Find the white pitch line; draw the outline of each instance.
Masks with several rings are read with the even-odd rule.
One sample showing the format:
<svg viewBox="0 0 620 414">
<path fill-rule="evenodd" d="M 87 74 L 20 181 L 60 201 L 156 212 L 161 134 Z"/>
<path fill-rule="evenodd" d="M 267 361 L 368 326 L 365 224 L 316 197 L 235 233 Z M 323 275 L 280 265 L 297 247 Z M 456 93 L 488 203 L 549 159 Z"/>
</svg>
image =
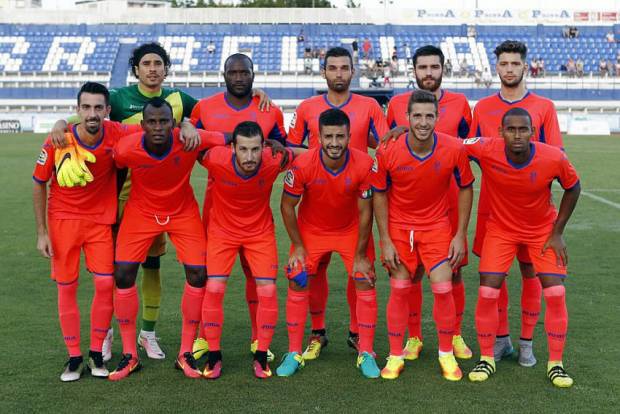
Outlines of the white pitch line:
<svg viewBox="0 0 620 414">
<path fill-rule="evenodd" d="M 611 201 L 607 199 L 590 193 L 586 191 L 581 191 L 581 194 L 592 199 L 600 202 L 604 204 L 608 205 L 617 209 L 620 209 L 620 204 Z"/>
</svg>

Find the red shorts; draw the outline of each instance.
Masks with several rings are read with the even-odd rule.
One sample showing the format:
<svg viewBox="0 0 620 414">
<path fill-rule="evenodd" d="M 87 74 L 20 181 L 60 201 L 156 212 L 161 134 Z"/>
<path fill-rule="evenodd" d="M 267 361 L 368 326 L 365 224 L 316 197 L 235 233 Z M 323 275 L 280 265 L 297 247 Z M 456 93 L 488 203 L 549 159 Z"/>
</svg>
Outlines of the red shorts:
<svg viewBox="0 0 620 414">
<path fill-rule="evenodd" d="M 172 216 L 162 217 L 156 217 L 152 215 L 147 215 L 141 212 L 136 208 L 130 206 L 125 208 L 124 216 L 118 232 L 115 258 L 116 262 L 141 263 L 145 260 L 148 251 L 155 238 L 163 233 L 167 233 L 176 248 L 178 260 L 187 266 L 204 266 L 206 262 L 205 241 L 204 231 L 197 206 L 192 207 L 186 212 Z"/>
<path fill-rule="evenodd" d="M 546 231 L 541 233 L 540 237 L 524 239 L 517 238 L 499 229 L 491 222 L 487 228 L 487 232 L 485 238 L 479 265 L 479 272 L 482 274 L 496 274 L 507 275 L 515 256 L 520 249 L 526 252 L 531 259 L 535 271 L 537 275 L 545 275 L 562 277 L 566 276 L 567 268 L 564 266 L 558 266 L 556 260 L 556 253 L 551 249 L 547 249 L 543 255 L 541 255 L 541 250 L 551 231 L 551 227 Z"/>
<path fill-rule="evenodd" d="M 60 284 L 68 284 L 74 282 L 79 277 L 80 258 L 81 250 L 84 250 L 87 269 L 96 276 L 107 277 L 113 277 L 114 267 L 114 246 L 111 225 L 98 224 L 88 220 L 54 219 L 48 218 L 48 230 L 53 252 L 51 263 L 51 278 Z"/>
<path fill-rule="evenodd" d="M 428 230 L 417 230 L 415 231 L 392 227 L 389 228 L 390 237 L 395 247 L 401 261 L 412 276 L 414 275 L 417 268 L 420 264 L 424 265 L 426 272 L 430 274 L 430 272 L 443 263 L 448 261 L 449 247 L 452 239 L 451 228 L 447 226 L 436 229 Z"/>
<path fill-rule="evenodd" d="M 306 271 L 311 275 L 316 273 L 319 262 L 323 261 L 332 253 L 338 253 L 341 257 L 348 276 L 351 277 L 358 239 L 358 230 L 336 235 L 330 234 L 320 234 L 300 228 L 300 233 L 307 255 Z M 375 259 L 374 241 L 371 233 L 368 243 L 366 255 L 372 265 Z M 290 253 L 293 249 L 293 246 L 291 246 Z"/>
<path fill-rule="evenodd" d="M 252 276 L 258 280 L 276 280 L 278 269 L 278 260 L 275 233 L 267 233 L 252 237 L 241 239 L 225 236 L 223 234 L 210 230 L 208 236 L 209 241 L 207 248 L 208 277 L 213 278 L 228 278 L 234 264 L 237 254 L 243 255 L 251 271 Z"/>
<path fill-rule="evenodd" d="M 483 250 L 484 241 L 486 236 L 487 230 L 487 222 L 489 219 L 489 214 L 483 213 L 485 214 L 479 213 L 477 216 L 476 231 L 474 240 L 473 253 L 480 257 Z M 531 264 L 532 260 L 528 252 L 528 250 L 525 246 L 521 245 L 518 248 L 516 256 L 519 262 Z"/>
</svg>

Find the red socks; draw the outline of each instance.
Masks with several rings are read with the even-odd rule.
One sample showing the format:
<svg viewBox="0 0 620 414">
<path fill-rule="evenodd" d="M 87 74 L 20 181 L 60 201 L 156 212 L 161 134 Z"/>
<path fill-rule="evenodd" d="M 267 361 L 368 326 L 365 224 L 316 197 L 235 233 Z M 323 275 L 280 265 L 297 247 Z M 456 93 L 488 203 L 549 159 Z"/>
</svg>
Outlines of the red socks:
<svg viewBox="0 0 620 414">
<path fill-rule="evenodd" d="M 64 340 L 70 357 L 76 357 L 82 355 L 80 348 L 80 315 L 77 300 L 77 294 L 78 282 L 77 279 L 69 284 L 57 284 L 58 292 L 58 307 L 59 319 Z"/>
<path fill-rule="evenodd" d="M 566 338 L 568 319 L 565 297 L 565 288 L 562 284 L 543 289 L 543 294 L 546 302 L 545 329 L 547 333 L 549 356 L 549 361 L 562 361 L 563 351 Z"/>
<path fill-rule="evenodd" d="M 181 355 L 187 352 L 192 352 L 192 346 L 196 335 L 197 327 L 200 325 L 202 305 L 205 292 L 205 288 L 193 287 L 186 282 L 185 285 L 181 303 L 182 322 L 181 343 L 179 354 Z"/>
<path fill-rule="evenodd" d="M 246 279 L 245 292 L 251 325 L 251 342 L 255 341 L 257 338 L 257 320 L 258 298 L 256 290 L 257 285 L 253 276 L 250 268 L 243 254 L 240 254 L 240 262 Z"/>
<path fill-rule="evenodd" d="M 498 299 L 500 296 L 500 290 L 486 286 L 479 286 L 478 300 L 475 312 L 475 322 L 481 356 L 493 358 L 494 354 L 493 350 L 495 342 L 496 335 L 498 331 Z"/>
<path fill-rule="evenodd" d="M 277 289 L 275 283 L 269 283 L 271 284 L 257 285 L 258 305 L 256 322 L 257 320 L 258 333 L 258 351 L 267 351 L 271 343 L 277 322 L 278 314 Z"/>
<path fill-rule="evenodd" d="M 289 288 L 288 291 L 286 305 L 286 319 L 289 341 L 289 352 L 296 352 L 302 355 L 302 348 L 305 326 L 305 322 L 307 317 L 309 302 L 309 291 L 296 291 Z"/>
<path fill-rule="evenodd" d="M 387 306 L 386 316 L 387 320 L 388 337 L 390 348 L 390 355 L 399 356 L 403 355 L 403 338 L 406 327 L 409 310 L 409 305 L 408 301 L 410 296 L 411 280 L 400 280 L 390 278 L 390 294 Z"/>
<path fill-rule="evenodd" d="M 357 290 L 356 313 L 357 313 L 359 340 L 359 353 L 365 352 L 372 353 L 373 349 L 374 336 L 376 327 L 377 315 L 377 304 L 376 291 L 374 288 L 369 290 Z"/>
<path fill-rule="evenodd" d="M 95 274 L 93 278 L 94 282 L 94 294 L 91 306 L 90 321 L 91 328 L 90 339 L 91 344 L 90 347 L 91 351 L 101 352 L 103 343 L 109 329 L 113 311 L 114 281 L 113 276 L 100 276 Z"/>
<path fill-rule="evenodd" d="M 508 310 L 509 300 L 507 286 L 506 281 L 504 280 L 499 290 L 500 291 L 498 301 L 498 328 L 496 336 L 508 336 L 509 334 Z"/>
<path fill-rule="evenodd" d="M 522 278 L 521 311 L 521 338 L 529 340 L 533 338 L 534 329 L 538 320 L 541 308 L 541 304 L 542 286 L 539 279 L 537 278 Z"/>
<path fill-rule="evenodd" d="M 136 285 L 126 289 L 115 288 L 114 295 L 114 309 L 117 321 L 119 325 L 123 346 L 123 354 L 130 354 L 136 357 L 138 356 L 136 338 L 136 320 L 138 313 L 139 302 L 138 298 Z"/>
<path fill-rule="evenodd" d="M 318 330 L 325 329 L 325 314 L 329 292 L 329 286 L 327 276 L 327 268 L 330 260 L 319 262 L 315 276 L 310 280 L 309 287 L 309 304 L 311 319 L 311 324 L 312 330 Z"/>
<path fill-rule="evenodd" d="M 433 315 L 436 325 L 438 335 L 439 349 L 440 352 L 452 352 L 452 339 L 454 335 L 455 318 L 455 307 L 452 292 L 452 281 L 446 282 L 431 283 L 431 289 L 434 296 Z"/>
<path fill-rule="evenodd" d="M 461 280 L 460 282 L 452 284 L 452 292 L 455 308 L 455 317 L 456 315 L 455 324 L 454 335 L 461 335 L 461 327 L 465 306 L 465 290 L 463 281 Z"/>
<path fill-rule="evenodd" d="M 408 326 L 408 337 L 418 337 L 422 341 L 421 322 L 421 312 L 423 300 L 422 287 L 421 281 L 411 284 L 409 296 L 409 303 Z"/>
<path fill-rule="evenodd" d="M 220 344 L 224 315 L 223 306 L 223 300 L 227 285 L 227 283 L 223 281 L 215 279 L 210 279 L 207 281 L 202 308 L 202 320 L 205 336 L 209 346 L 209 350 L 218 351 L 221 349 Z"/>
</svg>

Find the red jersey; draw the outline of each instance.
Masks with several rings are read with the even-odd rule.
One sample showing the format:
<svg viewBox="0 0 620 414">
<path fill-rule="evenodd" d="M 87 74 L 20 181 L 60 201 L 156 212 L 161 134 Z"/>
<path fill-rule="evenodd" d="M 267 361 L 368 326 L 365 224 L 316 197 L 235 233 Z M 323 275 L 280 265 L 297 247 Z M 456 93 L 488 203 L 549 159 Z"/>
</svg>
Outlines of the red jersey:
<svg viewBox="0 0 620 414">
<path fill-rule="evenodd" d="M 319 147 L 319 118 L 322 112 L 334 108 L 344 111 L 349 117 L 351 126 L 349 148 L 353 148 L 367 152 L 369 134 L 372 134 L 377 142 L 388 132 L 387 122 L 381 108 L 375 99 L 352 93 L 349 98 L 342 106 L 334 106 L 327 100 L 327 94 L 315 96 L 302 101 L 297 108 L 290 126 L 287 142 L 289 146 L 302 146 L 307 137 L 309 149 Z"/>
<path fill-rule="evenodd" d="M 231 105 L 228 101 L 225 92 L 221 92 L 210 97 L 202 99 L 194 107 L 191 114 L 191 122 L 198 128 L 225 133 L 232 133 L 236 126 L 243 121 L 253 121 L 259 124 L 263 133 L 265 139 L 273 139 L 279 141 L 284 144 L 286 140 L 286 134 L 283 124 L 283 113 L 279 107 L 272 105 L 269 112 L 261 112 L 258 105 L 259 97 L 254 97 L 247 106 L 241 108 L 237 108 Z"/>
<path fill-rule="evenodd" d="M 448 191 L 453 175 L 460 188 L 472 186 L 474 179 L 463 144 L 459 139 L 440 133 L 434 133 L 432 151 L 423 158 L 418 157 L 411 149 L 407 141 L 408 133 L 403 135 L 394 143 L 386 148 L 382 148 L 377 151 L 377 163 L 373 169 L 372 182 L 373 190 L 380 192 L 387 191 L 389 224 L 399 229 L 430 230 L 450 225 L 449 216 Z"/>
<path fill-rule="evenodd" d="M 540 237 L 542 231 L 548 231 L 548 227 L 554 223 L 557 213 L 552 201 L 551 184 L 556 178 L 564 189 L 570 189 L 579 183 L 579 177 L 563 151 L 556 147 L 536 142 L 530 142 L 531 156 L 524 164 L 514 164 L 507 158 L 504 139 L 482 138 L 472 138 L 465 141 L 465 148 L 469 156 L 479 164 L 482 171 L 482 176 L 489 190 L 487 194 L 490 204 L 489 223 L 494 223 L 508 233 L 518 235 L 525 239 L 532 237 Z"/>
<path fill-rule="evenodd" d="M 373 162 L 372 158 L 364 152 L 351 148 L 347 150 L 345 163 L 338 172 L 334 172 L 328 169 L 323 162 L 321 148 L 315 148 L 300 155 L 294 160 L 292 168 L 287 172 L 284 182 L 284 193 L 294 197 L 303 197 L 298 211 L 298 223 L 305 229 L 315 234 L 328 234 L 332 235 L 350 231 L 356 229 L 359 221 L 358 198 L 370 198 L 370 175 Z"/>
<path fill-rule="evenodd" d="M 517 107 L 524 109 L 531 115 L 534 132 L 533 140 L 562 148 L 563 143 L 556 111 L 553 102 L 548 99 L 528 91 L 523 98 L 517 101 L 511 102 L 504 100 L 499 93 L 487 97 L 480 100 L 476 105 L 473 112 L 473 119 L 469 137 L 500 137 L 499 132 L 503 115 L 510 109 Z"/>
<path fill-rule="evenodd" d="M 270 205 L 270 200 L 273 184 L 279 174 L 283 170 L 280 166 L 282 155 L 273 157 L 271 149 L 265 148 L 262 154 L 262 159 L 256 171 L 251 176 L 245 176 L 238 171 L 234 153 L 229 146 L 213 148 L 207 152 L 200 163 L 207 168 L 212 181 L 210 185 L 212 201 L 209 228 L 220 233 L 224 236 L 239 238 L 253 237 L 262 234 L 268 234 L 274 230 L 273 217 Z M 293 160 L 293 154 L 289 152 L 289 160 Z M 284 169 L 290 168 L 288 164 Z"/>
<path fill-rule="evenodd" d="M 69 129 L 75 138 L 77 144 L 92 153 L 96 158 L 96 163 L 86 163 L 93 176 L 94 180 L 83 187 L 60 187 L 55 178 L 55 149 L 49 136 L 45 141 L 35 166 L 32 179 L 40 183 L 46 183 L 52 178 L 48 200 L 48 217 L 55 219 L 81 219 L 90 220 L 99 224 L 114 224 L 116 220 L 117 202 L 116 171 L 112 155 L 114 146 L 120 138 L 140 130 L 139 124 L 132 126 L 104 120 L 102 127 L 103 133 L 101 139 L 93 145 L 88 145 L 82 142 L 77 132 L 76 126 L 70 125 Z"/>
<path fill-rule="evenodd" d="M 438 104 L 439 116 L 435 127 L 435 131 L 455 137 L 465 138 L 469 135 L 472 118 L 470 106 L 464 94 L 457 93 L 442 89 Z M 407 107 L 411 92 L 406 92 L 395 96 L 389 102 L 387 113 L 387 121 L 391 128 L 399 126 L 409 127 L 409 121 L 407 115 Z"/>
<path fill-rule="evenodd" d="M 179 214 L 196 203 L 193 191 L 189 181 L 191 172 L 199 151 L 218 145 L 225 145 L 225 139 L 221 133 L 198 130 L 201 140 L 199 148 L 193 151 L 185 151 L 179 139 L 180 130 L 175 127 L 170 138 L 172 142 L 170 149 L 161 156 L 152 155 L 145 149 L 144 137 L 142 133 L 134 134 L 118 142 L 114 149 L 114 158 L 119 168 L 130 168 L 132 176 L 132 187 L 127 206 L 131 206 L 148 215 L 167 216 Z"/>
</svg>

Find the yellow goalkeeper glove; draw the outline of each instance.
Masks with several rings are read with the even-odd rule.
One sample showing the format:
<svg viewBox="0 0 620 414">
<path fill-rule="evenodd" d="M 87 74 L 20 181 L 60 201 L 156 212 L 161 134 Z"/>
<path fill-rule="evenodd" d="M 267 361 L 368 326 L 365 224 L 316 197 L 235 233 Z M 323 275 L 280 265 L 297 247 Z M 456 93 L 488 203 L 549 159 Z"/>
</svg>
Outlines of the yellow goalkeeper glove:
<svg viewBox="0 0 620 414">
<path fill-rule="evenodd" d="M 93 177 L 85 162 L 95 163 L 96 158 L 93 154 L 79 146 L 76 142 L 72 134 L 68 133 L 65 136 L 68 144 L 63 148 L 55 150 L 55 162 L 57 182 L 62 187 L 84 186 L 89 182 L 93 181 Z"/>
</svg>

